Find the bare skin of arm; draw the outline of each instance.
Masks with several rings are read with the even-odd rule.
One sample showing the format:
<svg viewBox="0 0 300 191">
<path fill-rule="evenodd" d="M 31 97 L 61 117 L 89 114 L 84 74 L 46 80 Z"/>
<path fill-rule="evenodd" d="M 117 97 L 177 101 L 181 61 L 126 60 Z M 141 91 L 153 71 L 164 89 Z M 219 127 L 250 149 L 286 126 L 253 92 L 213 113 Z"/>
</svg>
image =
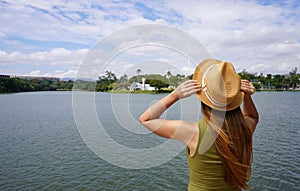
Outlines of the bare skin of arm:
<svg viewBox="0 0 300 191">
<path fill-rule="evenodd" d="M 255 89 L 252 83 L 247 80 L 241 80 L 241 91 L 245 92 L 244 93 L 243 112 L 244 117 L 247 123 L 253 132 L 254 132 L 257 124 L 259 120 L 259 115 L 256 108 L 254 103 L 251 97 L 252 93 L 253 95 L 255 91 Z"/>
<path fill-rule="evenodd" d="M 178 120 L 168 120 L 159 118 L 170 106 L 180 99 L 188 97 L 196 93 L 201 90 L 201 85 L 195 80 L 189 80 L 184 82 L 177 87 L 174 91 L 163 98 L 151 106 L 141 115 L 139 119 L 140 123 L 151 131 L 160 136 L 180 141 L 184 143 L 192 150 L 196 150 L 195 145 L 197 145 L 198 137 L 198 128 L 197 123 Z"/>
</svg>

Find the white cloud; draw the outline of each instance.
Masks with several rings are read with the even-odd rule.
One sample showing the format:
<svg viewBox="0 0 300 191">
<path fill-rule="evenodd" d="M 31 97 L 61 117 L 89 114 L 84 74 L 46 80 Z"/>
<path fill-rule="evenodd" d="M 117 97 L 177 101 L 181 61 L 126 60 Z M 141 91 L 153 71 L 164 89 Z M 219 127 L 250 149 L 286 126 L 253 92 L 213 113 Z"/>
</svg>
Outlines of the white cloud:
<svg viewBox="0 0 300 191">
<path fill-rule="evenodd" d="M 287 67 L 277 67 L 282 63 L 294 63 L 287 65 L 294 68 L 299 61 L 299 50 L 295 43 L 286 44 L 285 41 L 296 42 L 300 40 L 300 27 L 299 18 L 295 19 L 287 15 L 295 14 L 296 10 L 272 5 L 266 6 L 261 5 L 252 1 L 215 1 L 205 4 L 198 1 L 189 1 L 189 3 L 181 4 L 180 1 L 168 1 L 169 7 L 174 7 L 180 13 L 185 16 L 186 22 L 179 27 L 187 31 L 206 45 L 214 57 L 225 60 L 232 61 L 240 70 L 245 69 L 255 71 L 253 65 L 257 66 L 257 72 L 264 72 L 275 73 L 273 72 L 287 73 Z M 263 68 L 261 64 L 266 65 Z"/>
<path fill-rule="evenodd" d="M 29 65 L 46 66 L 52 65 L 53 66 L 57 65 L 64 66 L 78 66 L 88 51 L 88 49 L 81 49 L 73 51 L 67 50 L 63 48 L 58 48 L 60 49 L 54 49 L 50 51 L 40 52 L 27 53 L 23 53 L 17 52 L 7 53 L 3 51 L 0 51 L 0 60 L 3 66 L 13 64 L 25 64 Z"/>
<path fill-rule="evenodd" d="M 8 54 L 4 51 L 1 51 L 0 49 L 0 57 L 4 57 Z"/>
<path fill-rule="evenodd" d="M 87 49 L 81 49 L 72 51 L 61 48 L 59 49 L 54 49 L 49 51 L 28 53 L 23 53 L 17 52 L 7 53 L 3 51 L 0 51 L 0 58 L 1 68 L 0 72 L 8 74 L 21 75 L 32 75 L 36 76 L 38 75 L 43 76 L 66 77 L 75 77 L 77 69 L 84 58 L 88 51 Z"/>
<path fill-rule="evenodd" d="M 285 42 L 283 43 L 276 43 L 270 44 L 270 45 L 266 47 L 266 51 L 270 53 L 284 55 L 294 55 L 299 53 L 300 51 L 300 43 L 293 43 Z"/>
<path fill-rule="evenodd" d="M 182 67 L 181 70 L 184 74 L 188 75 L 193 74 L 195 68 L 193 67 Z"/>
<path fill-rule="evenodd" d="M 126 68 L 130 68 L 134 65 L 132 64 L 125 64 L 124 63 L 123 68 L 128 69 Z"/>
<path fill-rule="evenodd" d="M 39 70 L 33 70 L 35 71 L 31 71 L 29 75 L 30 76 L 40 76 L 41 75 L 41 71 Z"/>
<path fill-rule="evenodd" d="M 64 71 L 60 70 L 62 71 L 56 71 L 55 74 L 51 74 L 48 76 L 53 76 L 61 78 L 68 77 L 70 77 L 75 78 L 77 74 L 77 70 L 76 70 L 70 69 L 72 70 Z"/>
<path fill-rule="evenodd" d="M 0 31 L 0 38 L 6 38 L 8 36 L 6 34 Z"/>
<path fill-rule="evenodd" d="M 278 70 L 282 70 L 285 71 L 289 70 L 290 71 L 292 69 L 291 64 L 285 63 L 280 63 L 278 66 Z"/>
<path fill-rule="evenodd" d="M 0 26 L 0 59 L 1 71 L 19 72 L 23 69 L 27 73 L 40 70 L 41 74 L 62 75 L 74 73 L 73 68 L 81 62 L 88 50 L 81 48 L 69 50 L 63 43 L 80 43 L 90 46 L 98 40 L 100 40 L 121 29 L 135 25 L 151 23 L 167 24 L 187 32 L 204 44 L 215 57 L 233 62 L 239 70 L 246 69 L 250 71 L 269 73 L 288 73 L 292 67 L 299 67 L 300 57 L 299 53 L 300 27 L 299 7 L 295 7 L 292 1 L 286 6 L 280 6 L 275 4 L 266 6 L 253 1 L 239 0 L 229 0 L 205 1 L 191 0 L 184 2 L 179 0 L 165 1 L 156 1 L 146 0 L 142 3 L 152 9 L 156 17 L 152 20 L 148 19 L 143 11 L 134 6 L 134 1 L 120 1 L 116 2 L 104 0 L 100 3 L 96 1 L 65 1 L 61 0 L 43 1 L 28 0 L 30 1 L 10 1 L 6 4 L 2 3 L 0 7 L 1 14 L 0 22 L 6 24 Z M 139 51 L 132 52 L 133 63 L 138 62 L 133 58 L 137 57 L 143 59 L 143 49 Z M 189 66 L 179 66 L 185 71 L 190 71 Z M 45 49 L 46 43 L 53 43 L 52 47 Z M 157 56 L 167 60 L 157 51 Z M 25 65 L 32 70 L 21 68 Z M 56 74 L 55 70 L 63 70 Z M 127 60 L 126 63 L 133 64 Z M 183 43 L 178 38 L 178 42 Z"/>
</svg>

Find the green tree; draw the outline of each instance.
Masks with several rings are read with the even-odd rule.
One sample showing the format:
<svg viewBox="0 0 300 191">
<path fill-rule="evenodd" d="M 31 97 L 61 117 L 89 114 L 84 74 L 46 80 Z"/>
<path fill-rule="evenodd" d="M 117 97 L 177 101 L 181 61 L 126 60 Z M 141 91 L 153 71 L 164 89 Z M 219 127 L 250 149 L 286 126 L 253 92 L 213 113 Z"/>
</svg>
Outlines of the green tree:
<svg viewBox="0 0 300 191">
<path fill-rule="evenodd" d="M 74 90 L 87 91 L 93 91 L 95 88 L 95 82 L 91 81 L 80 80 L 76 80 L 74 83 L 73 88 Z"/>
<path fill-rule="evenodd" d="M 96 91 L 99 91 L 104 92 L 112 90 L 114 87 L 113 83 L 117 81 L 116 75 L 112 72 L 110 71 L 106 71 L 104 75 L 100 76 L 99 77 L 98 82 L 97 80 Z"/>
<path fill-rule="evenodd" d="M 139 75 L 142 71 L 141 69 L 137 69 L 136 73 Z"/>
<path fill-rule="evenodd" d="M 244 69 L 242 72 L 238 73 L 240 75 L 241 79 L 245 79 L 251 81 L 252 81 L 256 78 L 255 75 L 248 72 Z"/>
<path fill-rule="evenodd" d="M 128 90 L 130 86 L 130 83 L 128 79 L 128 76 L 126 74 L 122 76 L 121 75 L 120 79 L 118 79 L 115 83 L 115 85 L 113 89 L 120 90 Z"/>
<path fill-rule="evenodd" d="M 143 77 L 147 79 L 148 77 L 149 76 L 141 75 L 137 75 L 139 76 L 134 76 L 129 79 L 129 83 L 139 82 L 140 84 L 142 81 L 142 79 Z"/>
<path fill-rule="evenodd" d="M 299 83 L 299 75 L 297 73 L 297 67 L 293 68 L 289 73 L 290 79 L 290 87 L 294 89 L 296 88 L 298 83 Z"/>
<path fill-rule="evenodd" d="M 6 84 L 6 90 L 9 92 L 17 92 L 18 90 L 18 85 L 15 79 L 10 79 L 12 78 L 8 79 L 7 83 Z"/>
<path fill-rule="evenodd" d="M 160 92 L 161 88 L 164 88 L 169 86 L 170 85 L 165 82 L 161 80 L 157 79 L 153 79 L 149 80 L 150 87 L 151 86 L 157 88 Z"/>
<path fill-rule="evenodd" d="M 169 79 L 173 76 L 171 72 L 169 71 L 167 71 L 167 73 L 165 75 L 166 78 Z"/>
<path fill-rule="evenodd" d="M 283 86 L 284 82 L 284 76 L 282 75 L 276 74 L 278 75 L 275 75 L 273 76 L 272 85 L 276 87 L 274 88 L 278 89 L 276 90 L 283 89 L 284 85 Z"/>
</svg>

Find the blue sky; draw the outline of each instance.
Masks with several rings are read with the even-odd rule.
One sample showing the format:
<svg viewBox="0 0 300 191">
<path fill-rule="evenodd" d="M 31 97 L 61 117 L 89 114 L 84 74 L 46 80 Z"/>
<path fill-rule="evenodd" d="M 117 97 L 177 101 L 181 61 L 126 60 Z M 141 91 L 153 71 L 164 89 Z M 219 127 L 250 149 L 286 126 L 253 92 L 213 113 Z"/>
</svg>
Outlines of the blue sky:
<svg viewBox="0 0 300 191">
<path fill-rule="evenodd" d="M 285 74 L 295 67 L 300 68 L 300 3 L 296 0 L 277 1 L 251 0 L 226 0 L 206 1 L 192 0 L 182 1 L 178 0 L 166 1 L 156 1 L 146 0 L 142 1 L 126 0 L 122 1 L 100 0 L 71 1 L 59 0 L 37 1 L 30 0 L 26 1 L 8 1 L 0 0 L 0 54 L 0 74 L 49 76 L 64 77 L 75 77 L 80 64 L 91 47 L 106 37 L 120 30 L 133 26 L 144 24 L 162 24 L 175 27 L 190 34 L 202 43 L 209 51 L 213 57 L 232 62 L 238 71 L 245 69 L 250 72 L 275 73 Z M 130 59 L 123 57 L 125 59 L 115 59 L 120 63 L 118 67 L 128 68 L 132 64 Z M 194 69 L 179 64 L 176 72 L 187 74 Z M 164 57 L 164 62 L 175 62 L 170 58 Z M 145 72 L 152 73 L 149 66 Z M 135 67 L 129 70 L 134 70 L 139 67 L 138 63 Z M 133 51 L 130 57 L 134 57 Z M 142 57 L 140 63 L 144 62 Z M 109 69 L 114 71 L 113 67 Z"/>
</svg>

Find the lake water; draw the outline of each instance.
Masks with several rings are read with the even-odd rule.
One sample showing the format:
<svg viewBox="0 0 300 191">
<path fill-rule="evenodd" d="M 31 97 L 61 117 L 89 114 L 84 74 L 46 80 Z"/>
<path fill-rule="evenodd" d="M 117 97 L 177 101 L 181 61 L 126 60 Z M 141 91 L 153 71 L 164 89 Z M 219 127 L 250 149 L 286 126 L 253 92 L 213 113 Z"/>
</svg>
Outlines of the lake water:
<svg viewBox="0 0 300 191">
<path fill-rule="evenodd" d="M 31 93 L 0 94 L 0 190 L 116 190 L 186 190 L 188 182 L 188 169 L 184 149 L 172 159 L 161 165 L 145 169 L 128 169 L 113 165 L 94 154 L 84 142 L 77 128 L 74 118 L 72 106 L 72 92 L 35 92 Z M 299 112 L 300 104 L 300 92 L 257 92 L 253 97 L 260 114 L 260 121 L 254 135 L 253 152 L 254 152 L 252 178 L 250 182 L 251 190 L 300 190 L 300 116 Z M 143 128 L 135 120 L 150 103 L 165 95 L 133 94 L 123 94 L 115 95 L 104 93 L 96 93 L 95 99 L 96 109 L 103 126 L 110 137 L 120 144 L 136 149 L 157 147 L 167 140 L 148 133 L 144 129 L 140 132 L 138 128 Z M 122 106 L 124 102 L 128 103 L 128 111 L 132 117 L 127 123 L 125 118 L 116 119 L 115 113 L 122 114 L 115 106 Z M 166 114 L 168 118 L 180 118 L 182 113 L 182 106 L 178 103 Z M 114 102 L 114 111 L 111 105 L 111 100 L 114 95 Z M 192 116 L 183 116 L 188 120 Z M 194 98 L 191 98 L 191 103 L 194 103 Z M 131 161 L 133 165 L 136 161 Z"/>
</svg>

